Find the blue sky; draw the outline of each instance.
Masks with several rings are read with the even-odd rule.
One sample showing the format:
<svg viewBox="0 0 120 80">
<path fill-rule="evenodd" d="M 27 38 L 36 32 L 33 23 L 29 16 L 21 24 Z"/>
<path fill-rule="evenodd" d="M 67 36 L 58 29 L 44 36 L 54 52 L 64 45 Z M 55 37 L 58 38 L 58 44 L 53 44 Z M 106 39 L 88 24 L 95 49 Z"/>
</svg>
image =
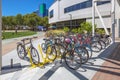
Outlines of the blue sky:
<svg viewBox="0 0 120 80">
<path fill-rule="evenodd" d="M 39 5 L 40 4 L 44 2 L 44 4 L 45 2 L 48 9 L 49 7 L 53 2 L 55 0 L 2 0 L 2 16 L 14 16 L 18 14 L 19 13 L 23 15 L 28 13 L 32 13 L 34 11 L 38 9 Z"/>
</svg>

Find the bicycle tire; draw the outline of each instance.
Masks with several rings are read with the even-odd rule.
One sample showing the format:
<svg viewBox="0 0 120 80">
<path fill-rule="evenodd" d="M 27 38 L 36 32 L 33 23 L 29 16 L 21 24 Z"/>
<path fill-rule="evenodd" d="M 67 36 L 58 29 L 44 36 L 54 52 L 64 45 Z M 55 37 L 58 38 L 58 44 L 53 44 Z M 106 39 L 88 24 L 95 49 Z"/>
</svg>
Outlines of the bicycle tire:
<svg viewBox="0 0 120 80">
<path fill-rule="evenodd" d="M 60 44 L 57 44 L 55 45 L 56 49 L 58 58 L 59 56 L 63 57 L 62 56 L 65 52 L 65 47 L 64 46 Z"/>
<path fill-rule="evenodd" d="M 41 44 L 42 50 L 45 54 L 46 53 L 47 47 L 47 46 L 51 45 L 51 41 L 50 40 L 46 40 L 48 41 L 44 41 L 46 42 Z"/>
<path fill-rule="evenodd" d="M 111 42 L 111 39 L 109 38 L 103 38 L 104 39 L 102 39 L 105 43 L 107 47 Z"/>
<path fill-rule="evenodd" d="M 106 38 L 106 43 L 107 47 L 111 42 L 111 39 L 109 38 L 110 37 Z"/>
<path fill-rule="evenodd" d="M 46 53 L 46 44 L 44 43 L 42 43 L 41 46 L 43 52 Z"/>
<path fill-rule="evenodd" d="M 102 49 L 104 49 L 106 48 L 106 44 L 103 40 L 99 40 L 100 45 L 101 43 Z"/>
<path fill-rule="evenodd" d="M 81 55 L 82 63 L 83 64 L 87 63 L 89 58 L 89 54 L 86 48 L 85 48 L 81 46 L 77 48 L 75 48 L 76 53 Z M 76 52 L 76 50 L 77 50 L 77 51 Z"/>
<path fill-rule="evenodd" d="M 30 53 L 31 51 L 31 56 L 33 64 L 39 64 L 40 60 L 39 54 L 36 48 L 33 47 L 29 50 L 31 50 Z"/>
<path fill-rule="evenodd" d="M 27 53 L 26 53 L 23 45 L 22 44 L 18 44 L 17 47 L 17 52 L 18 56 L 20 59 L 24 59 L 26 57 Z"/>
<path fill-rule="evenodd" d="M 54 45 L 49 45 L 48 47 L 47 45 L 46 54 L 47 58 L 52 61 L 54 61 L 56 59 L 57 55 L 57 53 L 55 47 L 52 46 Z"/>
<path fill-rule="evenodd" d="M 89 58 L 92 58 L 93 54 L 93 52 L 91 48 L 91 45 L 85 46 L 86 50 L 87 49 L 89 56 Z"/>
<path fill-rule="evenodd" d="M 101 45 L 98 41 L 95 41 L 91 43 L 91 48 L 93 52 L 100 52 L 102 50 L 102 46 Z"/>
<path fill-rule="evenodd" d="M 74 51 L 68 51 L 67 53 L 65 53 L 65 56 L 64 59 L 66 64 L 70 69 L 76 70 L 79 69 L 79 67 L 81 66 L 82 60 L 80 54 L 75 54 L 73 53 Z M 75 59 L 75 60 L 74 60 Z M 74 61 L 74 62 L 73 62 Z"/>
</svg>

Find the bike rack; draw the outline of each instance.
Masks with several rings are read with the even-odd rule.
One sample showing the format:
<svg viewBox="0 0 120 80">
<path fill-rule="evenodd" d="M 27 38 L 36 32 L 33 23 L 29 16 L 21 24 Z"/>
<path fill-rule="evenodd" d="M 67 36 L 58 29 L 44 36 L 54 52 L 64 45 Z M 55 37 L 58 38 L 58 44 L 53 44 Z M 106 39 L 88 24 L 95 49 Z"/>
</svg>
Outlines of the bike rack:
<svg viewBox="0 0 120 80">
<path fill-rule="evenodd" d="M 30 51 L 29 47 L 27 47 L 28 55 L 30 59 L 31 67 L 34 68 L 38 66 L 39 65 L 33 64 L 33 63 Z"/>
<path fill-rule="evenodd" d="M 30 58 L 31 67 L 33 68 L 38 67 L 42 67 L 46 64 L 53 62 L 54 61 L 49 60 L 47 57 L 48 55 L 46 53 L 45 58 L 43 54 L 44 54 L 42 51 L 42 49 L 40 45 L 38 45 L 39 53 L 41 57 L 42 62 L 37 63 L 39 64 L 34 64 L 32 60 L 32 59 L 29 47 L 27 49 L 29 58 Z"/>
<path fill-rule="evenodd" d="M 48 56 L 48 54 L 45 54 L 45 58 L 43 54 L 44 54 L 42 51 L 42 49 L 40 45 L 38 45 L 39 52 L 43 61 L 42 63 L 44 64 L 52 62 L 54 61 L 52 61 L 47 58 Z"/>
</svg>

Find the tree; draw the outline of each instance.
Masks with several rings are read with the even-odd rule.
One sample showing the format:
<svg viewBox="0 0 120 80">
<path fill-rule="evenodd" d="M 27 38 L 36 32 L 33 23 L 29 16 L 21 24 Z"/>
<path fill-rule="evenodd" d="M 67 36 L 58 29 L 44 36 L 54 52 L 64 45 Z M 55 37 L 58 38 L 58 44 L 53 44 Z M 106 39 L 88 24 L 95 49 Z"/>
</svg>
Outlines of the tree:
<svg viewBox="0 0 120 80">
<path fill-rule="evenodd" d="M 48 27 L 49 27 L 48 18 L 49 17 L 45 16 L 42 21 L 43 21 L 43 26 Z"/>
<path fill-rule="evenodd" d="M 15 28 L 15 32 L 17 35 L 17 32 L 18 28 L 22 26 L 23 24 L 23 16 L 21 14 L 17 14 L 13 20 L 14 30 Z"/>
<path fill-rule="evenodd" d="M 20 26 L 28 26 L 32 28 L 30 29 L 34 29 L 39 25 L 41 25 L 47 27 L 49 26 L 48 21 L 48 17 L 41 18 L 41 17 L 34 13 L 30 13 L 32 14 L 28 14 L 24 15 L 18 14 L 15 16 L 3 16 L 2 18 L 2 22 L 3 24 L 2 25 L 3 29 L 15 29 L 16 30 L 19 26 L 20 30 L 22 27 Z"/>
<path fill-rule="evenodd" d="M 7 29 L 7 19 L 4 15 L 2 18 L 2 28 L 3 30 Z"/>
<path fill-rule="evenodd" d="M 34 30 L 35 30 L 37 25 L 38 25 L 37 22 L 38 24 L 37 19 L 37 14 L 33 13 L 29 15 L 28 18 L 29 18 L 28 21 L 28 26 L 29 26 Z"/>
<path fill-rule="evenodd" d="M 7 19 L 7 24 L 9 29 L 14 29 L 14 23 L 13 18 L 14 20 L 14 16 L 8 16 L 6 17 Z"/>
<path fill-rule="evenodd" d="M 23 25 L 25 25 L 25 26 L 29 24 L 29 14 L 27 14 L 23 16 Z"/>
<path fill-rule="evenodd" d="M 23 25 L 23 16 L 21 14 L 17 14 L 15 18 L 16 20 L 17 25 L 19 25 L 19 26 Z"/>
</svg>

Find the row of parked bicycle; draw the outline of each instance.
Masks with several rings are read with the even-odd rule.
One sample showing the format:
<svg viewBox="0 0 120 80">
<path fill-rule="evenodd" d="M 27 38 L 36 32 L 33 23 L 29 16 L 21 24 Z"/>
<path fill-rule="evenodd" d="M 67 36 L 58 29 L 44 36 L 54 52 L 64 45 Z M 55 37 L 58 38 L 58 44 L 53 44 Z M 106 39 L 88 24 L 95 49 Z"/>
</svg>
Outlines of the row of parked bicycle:
<svg viewBox="0 0 120 80">
<path fill-rule="evenodd" d="M 93 38 L 91 35 L 87 34 L 68 34 L 66 35 L 61 34 L 54 36 L 52 35 L 48 38 L 43 39 L 44 41 L 45 42 L 41 44 L 42 51 L 44 52 L 44 55 L 41 51 L 40 52 L 40 54 L 39 54 L 36 48 L 34 47 L 33 46 L 32 42 L 32 38 L 28 38 L 21 40 L 23 42 L 18 43 L 17 47 L 17 51 L 18 55 L 21 59 L 24 59 L 27 55 L 29 51 L 31 55 L 29 58 L 31 58 L 33 63 L 33 64 L 37 64 L 41 63 L 40 58 L 42 57 L 39 57 L 45 55 L 45 59 L 48 60 L 48 63 L 60 59 L 60 62 L 65 62 L 68 67 L 75 70 L 77 69 L 83 64 L 87 63 L 90 58 L 91 58 L 93 53 L 97 53 L 101 51 L 101 50 L 106 48 L 111 42 L 111 39 L 109 35 L 95 35 Z M 26 46 L 25 41 L 28 40 L 29 40 L 30 45 L 26 50 L 25 44 Z M 40 48 L 38 49 L 39 51 L 40 49 Z M 42 53 L 42 55 L 40 55 L 41 54 Z"/>
</svg>

